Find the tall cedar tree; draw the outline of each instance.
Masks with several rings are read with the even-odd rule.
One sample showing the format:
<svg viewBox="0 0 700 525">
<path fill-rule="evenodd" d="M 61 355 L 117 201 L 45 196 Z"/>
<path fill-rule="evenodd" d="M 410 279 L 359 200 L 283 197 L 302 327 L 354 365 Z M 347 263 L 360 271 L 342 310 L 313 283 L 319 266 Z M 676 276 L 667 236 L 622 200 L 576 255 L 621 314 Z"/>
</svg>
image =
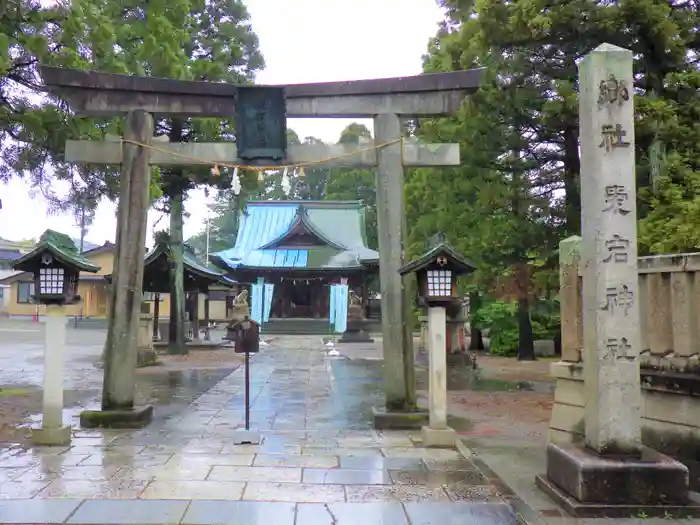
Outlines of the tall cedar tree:
<svg viewBox="0 0 700 525">
<path fill-rule="evenodd" d="M 92 28 L 108 26 L 115 35 L 115 45 L 112 53 L 104 55 L 102 71 L 118 69 L 132 74 L 188 80 L 209 81 L 223 81 L 242 84 L 252 82 L 256 71 L 262 68 L 264 63 L 258 48 L 258 40 L 252 29 L 246 8 L 241 0 L 155 0 L 145 3 L 140 0 L 127 0 L 120 2 L 98 2 L 94 0 L 80 0 L 85 13 L 93 17 Z M 158 170 L 164 201 L 164 208 L 170 215 L 169 237 L 171 261 L 169 353 L 186 354 L 184 327 L 185 309 L 183 256 L 184 252 L 183 229 L 184 202 L 188 191 L 199 183 L 224 188 L 230 180 L 231 173 L 214 176 L 208 167 L 196 168 L 173 167 Z M 233 140 L 233 122 L 220 119 L 184 119 L 162 118 L 155 123 L 156 135 L 167 135 L 171 142 L 182 142 L 216 140 Z M 250 184 L 250 175 L 246 180 L 246 185 Z"/>
<path fill-rule="evenodd" d="M 481 66 L 489 68 L 488 81 L 455 118 L 421 122 L 420 133 L 429 138 L 460 142 L 463 166 L 451 170 L 419 169 L 408 179 L 407 196 L 411 225 L 411 250 L 417 250 L 425 236 L 437 228 L 451 233 L 457 245 L 480 263 L 476 281 L 484 290 L 497 291 L 502 274 L 515 275 L 520 331 L 519 358 L 532 358 L 528 306 L 537 278 L 552 282 L 557 239 L 580 232 L 577 75 L 577 61 L 604 41 L 635 50 L 635 90 L 638 119 L 636 128 L 641 250 L 655 252 L 697 249 L 700 239 L 698 185 L 699 136 L 698 131 L 698 24 L 700 13 L 698 1 L 632 0 L 615 2 L 584 0 L 525 0 L 515 2 L 500 0 L 441 0 L 447 14 L 425 60 L 425 71 L 449 71 Z"/>
<path fill-rule="evenodd" d="M 303 178 L 294 178 L 288 173 L 292 182 L 290 194 L 286 195 L 281 188 L 282 173 L 278 171 L 264 176 L 263 180 L 254 191 L 235 196 L 229 191 L 218 194 L 216 203 L 211 206 L 214 228 L 210 232 L 210 248 L 213 253 L 215 243 L 218 250 L 229 248 L 234 245 L 237 226 L 235 217 L 241 202 L 247 198 L 268 200 L 360 200 L 364 202 L 368 245 L 372 248 L 377 249 L 376 197 L 374 171 L 365 169 L 320 167 L 305 167 Z M 352 123 L 342 131 L 338 143 L 359 145 L 362 140 L 372 140 L 371 132 L 362 124 Z M 302 144 L 296 133 L 290 130 L 288 137 L 288 144 L 325 145 L 320 139 L 307 136 Z M 201 253 L 206 243 L 206 232 L 202 231 L 186 241 Z"/>
<path fill-rule="evenodd" d="M 6 182 L 14 177 L 28 178 L 33 193 L 40 193 L 46 198 L 51 213 L 65 212 L 71 209 L 88 225 L 99 200 L 104 196 L 114 199 L 118 194 L 118 170 L 92 166 L 72 167 L 64 162 L 65 140 L 73 138 L 102 138 L 105 132 L 118 132 L 117 122 L 73 117 L 61 101 L 45 93 L 38 70 L 40 64 L 82 69 L 98 69 L 101 65 L 98 58 L 105 53 L 110 53 L 116 40 L 109 26 L 93 26 L 91 17 L 87 15 L 79 1 L 43 3 L 38 0 L 6 0 L 0 3 L 0 182 Z M 68 196 L 60 196 L 52 183 L 57 180 L 68 182 L 61 185 L 68 188 Z"/>
</svg>

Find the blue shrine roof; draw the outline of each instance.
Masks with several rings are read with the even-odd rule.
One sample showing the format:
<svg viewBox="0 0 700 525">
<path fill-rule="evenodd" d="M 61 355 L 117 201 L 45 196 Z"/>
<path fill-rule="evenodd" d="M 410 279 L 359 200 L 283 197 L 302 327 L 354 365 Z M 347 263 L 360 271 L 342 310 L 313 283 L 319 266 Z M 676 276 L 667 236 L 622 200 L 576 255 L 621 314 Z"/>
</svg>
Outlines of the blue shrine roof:
<svg viewBox="0 0 700 525">
<path fill-rule="evenodd" d="M 368 264 L 377 264 L 379 256 L 377 252 L 368 248 L 366 242 L 364 204 L 359 201 L 253 201 L 248 203 L 239 218 L 239 231 L 233 248 L 213 254 L 212 260 L 220 266 L 230 269 L 358 269 Z M 305 236 L 301 242 L 299 235 Z"/>
</svg>

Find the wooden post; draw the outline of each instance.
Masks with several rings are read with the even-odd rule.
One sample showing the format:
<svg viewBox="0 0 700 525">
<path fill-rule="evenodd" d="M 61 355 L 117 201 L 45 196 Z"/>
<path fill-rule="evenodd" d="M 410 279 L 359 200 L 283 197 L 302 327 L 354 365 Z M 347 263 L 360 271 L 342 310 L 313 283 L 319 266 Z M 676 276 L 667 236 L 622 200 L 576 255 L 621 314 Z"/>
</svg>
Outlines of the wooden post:
<svg viewBox="0 0 700 525">
<path fill-rule="evenodd" d="M 368 293 L 368 278 L 366 274 L 362 272 L 361 277 L 361 301 L 363 316 L 368 320 L 370 316 L 368 309 L 369 300 Z"/>
<path fill-rule="evenodd" d="M 199 335 L 199 293 L 198 291 L 192 294 L 192 324 L 193 340 L 198 342 L 200 338 Z"/>
<path fill-rule="evenodd" d="M 110 296 L 110 315 L 105 353 L 105 366 L 102 405 L 102 411 L 132 411 L 134 407 L 135 373 L 137 362 L 137 338 L 142 292 L 147 213 L 149 205 L 150 168 L 149 167 L 149 148 L 125 141 L 123 148 L 124 157 L 122 162 L 120 195 L 118 215 L 117 238 L 113 279 L 113 290 Z M 150 114 L 140 109 L 129 113 L 126 118 L 125 140 L 137 142 L 149 147 L 153 134 L 153 120 Z M 98 426 L 87 421 L 80 421 L 85 426 Z M 147 414 L 152 413 L 152 407 L 148 407 Z M 143 413 L 138 420 L 143 421 Z"/>
<path fill-rule="evenodd" d="M 154 316 L 153 333 L 153 340 L 160 340 L 159 326 L 160 300 L 160 293 L 154 293 L 154 311 L 153 318 Z"/>
<path fill-rule="evenodd" d="M 210 326 L 210 297 L 208 289 L 205 294 L 204 308 L 205 322 L 205 341 L 211 341 Z"/>
</svg>

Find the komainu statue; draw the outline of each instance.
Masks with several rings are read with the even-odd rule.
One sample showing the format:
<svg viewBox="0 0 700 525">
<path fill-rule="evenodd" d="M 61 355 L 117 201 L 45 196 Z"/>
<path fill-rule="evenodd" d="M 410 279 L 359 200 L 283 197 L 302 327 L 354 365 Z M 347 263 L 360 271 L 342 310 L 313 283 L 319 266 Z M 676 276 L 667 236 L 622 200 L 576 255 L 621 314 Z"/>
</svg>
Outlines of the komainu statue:
<svg viewBox="0 0 700 525">
<path fill-rule="evenodd" d="M 231 315 L 229 319 L 229 325 L 248 320 L 250 319 L 250 311 L 248 303 L 248 297 L 249 293 L 247 289 L 243 289 L 235 298 L 233 302 L 233 306 Z"/>
</svg>

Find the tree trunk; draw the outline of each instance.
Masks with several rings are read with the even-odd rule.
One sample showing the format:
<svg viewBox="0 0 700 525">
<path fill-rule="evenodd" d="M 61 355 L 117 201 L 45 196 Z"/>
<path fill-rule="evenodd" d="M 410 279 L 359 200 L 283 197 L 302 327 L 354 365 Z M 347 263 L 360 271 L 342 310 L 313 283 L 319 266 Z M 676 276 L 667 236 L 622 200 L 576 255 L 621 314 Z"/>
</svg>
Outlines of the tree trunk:
<svg viewBox="0 0 700 525">
<path fill-rule="evenodd" d="M 168 354 L 183 355 L 189 353 L 185 344 L 185 323 L 186 317 L 184 283 L 184 266 L 183 213 L 183 196 L 182 191 L 176 191 L 170 198 L 170 313 Z M 172 177 L 178 176 L 171 173 Z"/>
<path fill-rule="evenodd" d="M 527 263 L 520 263 L 516 272 L 518 295 L 518 307 L 517 314 L 519 333 L 518 353 L 517 360 L 531 361 L 536 360 L 534 349 L 534 343 L 532 325 L 530 316 L 529 293 L 529 275 Z"/>
<path fill-rule="evenodd" d="M 154 297 L 154 303 L 153 326 L 153 339 L 158 341 L 160 338 L 159 328 L 160 310 L 160 294 L 155 292 Z"/>
<path fill-rule="evenodd" d="M 471 333 L 469 350 L 484 350 L 483 335 L 481 329 L 474 327 L 473 319 L 481 304 L 481 298 L 478 292 L 470 292 L 470 323 Z"/>
<path fill-rule="evenodd" d="M 565 191 L 565 207 L 566 227 L 567 235 L 580 235 L 581 227 L 581 213 L 579 181 L 580 177 L 580 164 L 578 138 L 578 131 L 577 127 L 570 127 L 564 130 L 564 165 L 563 176 Z"/>
</svg>

